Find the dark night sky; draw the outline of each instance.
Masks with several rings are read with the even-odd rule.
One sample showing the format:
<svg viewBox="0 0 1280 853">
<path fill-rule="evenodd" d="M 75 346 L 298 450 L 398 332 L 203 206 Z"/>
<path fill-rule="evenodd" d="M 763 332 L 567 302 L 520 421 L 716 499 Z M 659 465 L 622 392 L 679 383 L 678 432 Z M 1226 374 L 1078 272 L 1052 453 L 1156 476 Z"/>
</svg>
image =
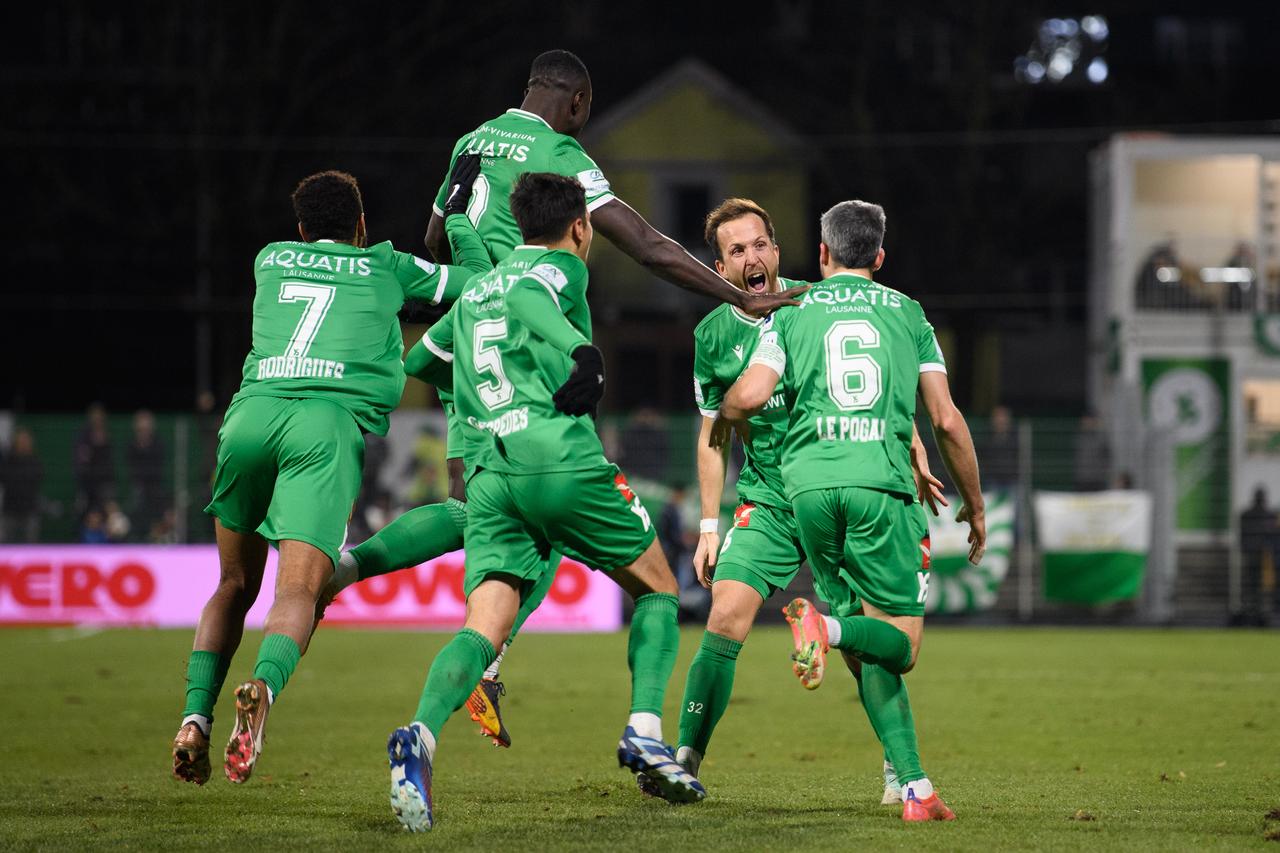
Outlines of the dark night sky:
<svg viewBox="0 0 1280 853">
<path fill-rule="evenodd" d="M 1087 153 L 1117 130 L 1153 128 L 1208 133 L 1262 133 L 1280 128 L 1274 15 L 1225 4 L 1160 3 L 1158 14 L 1130 6 L 997 2 L 928 6 L 884 3 L 618 4 L 588 2 L 368 3 L 341 13 L 310 4 L 54 2 L 26 6 L 5 28 L 1 139 L 13 242 L 1 301 L 5 322 L 0 407 L 76 411 L 95 398 L 115 408 L 187 409 L 205 373 L 223 400 L 234 388 L 248 339 L 249 262 L 262 243 L 293 233 L 287 194 L 301 176 L 322 168 L 345 168 L 361 178 L 373 236 L 416 251 L 450 147 L 459 134 L 518 101 L 531 57 L 550 46 L 578 51 L 593 72 L 597 115 L 684 56 L 699 56 L 790 124 L 809 151 L 812 213 L 852 195 L 880 200 L 890 213 L 895 282 L 920 298 L 936 320 L 954 327 L 962 357 L 986 330 L 1080 329 L 1084 317 Z M 1045 14 L 1108 15 L 1110 78 L 1105 86 L 1029 86 L 1013 80 L 1013 59 L 1028 49 Z"/>
</svg>

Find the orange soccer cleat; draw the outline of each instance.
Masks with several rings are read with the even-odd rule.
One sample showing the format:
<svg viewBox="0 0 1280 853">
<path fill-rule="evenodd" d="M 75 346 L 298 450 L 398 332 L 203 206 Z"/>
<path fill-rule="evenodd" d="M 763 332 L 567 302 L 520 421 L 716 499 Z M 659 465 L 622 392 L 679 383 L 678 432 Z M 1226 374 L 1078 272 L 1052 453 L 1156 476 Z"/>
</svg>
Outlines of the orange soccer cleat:
<svg viewBox="0 0 1280 853">
<path fill-rule="evenodd" d="M 904 803 L 902 819 L 906 822 L 919 822 L 939 820 L 944 821 L 956 820 L 956 815 L 935 792 L 923 800 L 917 798 L 914 791 L 908 788 L 905 792 L 906 798 Z"/>
<path fill-rule="evenodd" d="M 793 634 L 795 649 L 791 657 L 795 674 L 806 689 L 813 690 L 820 686 L 824 675 L 826 654 L 829 648 L 826 623 L 814 604 L 804 598 L 796 598 L 782 609 Z"/>
<path fill-rule="evenodd" d="M 472 720 L 480 726 L 482 734 L 491 738 L 495 746 L 510 747 L 511 738 L 503 723 L 499 707 L 499 697 L 505 694 L 505 688 L 502 682 L 485 678 L 477 685 L 466 702 L 466 707 Z"/>
</svg>

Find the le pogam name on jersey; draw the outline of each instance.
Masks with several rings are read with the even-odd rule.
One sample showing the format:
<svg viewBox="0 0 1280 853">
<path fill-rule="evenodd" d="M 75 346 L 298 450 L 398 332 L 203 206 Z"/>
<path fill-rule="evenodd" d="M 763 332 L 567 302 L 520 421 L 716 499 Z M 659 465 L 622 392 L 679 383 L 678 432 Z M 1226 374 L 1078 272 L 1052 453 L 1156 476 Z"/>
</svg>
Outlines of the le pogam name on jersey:
<svg viewBox="0 0 1280 853">
<path fill-rule="evenodd" d="M 818 441 L 839 441 L 864 442 L 883 441 L 885 434 L 885 419 L 853 416 L 819 416 L 815 418 Z"/>
</svg>

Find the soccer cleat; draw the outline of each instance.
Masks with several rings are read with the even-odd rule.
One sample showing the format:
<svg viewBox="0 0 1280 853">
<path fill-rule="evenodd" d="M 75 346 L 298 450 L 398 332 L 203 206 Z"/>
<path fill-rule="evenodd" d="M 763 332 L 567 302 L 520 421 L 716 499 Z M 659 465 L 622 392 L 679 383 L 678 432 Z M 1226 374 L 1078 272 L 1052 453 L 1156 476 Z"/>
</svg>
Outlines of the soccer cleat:
<svg viewBox="0 0 1280 853">
<path fill-rule="evenodd" d="M 655 798 L 663 798 L 661 789 L 650 778 L 646 773 L 640 772 L 635 774 L 635 781 L 640 792 L 645 796 Z"/>
<path fill-rule="evenodd" d="M 505 695 L 505 688 L 502 682 L 485 678 L 477 685 L 466 702 L 466 707 L 472 720 L 479 724 L 482 734 L 491 738 L 495 747 L 511 747 L 511 738 L 502 721 L 499 705 L 499 697 Z"/>
<path fill-rule="evenodd" d="M 235 691 L 236 703 L 236 723 L 226 748 L 224 771 L 226 776 L 231 782 L 239 784 L 248 780 L 262 751 L 265 733 L 265 725 L 270 708 L 269 693 L 266 683 L 260 679 L 253 679 L 238 686 Z"/>
<path fill-rule="evenodd" d="M 671 748 L 660 740 L 639 736 L 633 727 L 627 726 L 619 743 L 617 753 L 619 765 L 646 777 L 646 783 L 637 782 L 642 792 L 648 793 L 646 785 L 651 785 L 657 796 L 673 803 L 689 803 L 701 801 L 706 795 L 706 790 L 698 780 L 676 761 Z"/>
<path fill-rule="evenodd" d="M 402 825 L 410 832 L 419 832 L 431 829 L 433 822 L 433 806 L 431 794 L 432 766 L 426 749 L 414 726 L 397 728 L 391 735 L 387 746 L 391 776 L 390 803 L 393 812 Z"/>
<path fill-rule="evenodd" d="M 917 799 L 914 790 L 907 789 L 904 803 L 902 819 L 906 822 L 921 822 L 938 820 L 945 821 L 956 820 L 955 814 L 936 793 L 923 800 Z"/>
<path fill-rule="evenodd" d="M 895 769 L 891 762 L 886 760 L 883 764 L 884 788 L 881 805 L 895 805 L 903 803 L 902 787 L 897 778 Z"/>
<path fill-rule="evenodd" d="M 172 749 L 173 764 L 172 773 L 176 779 L 202 785 L 207 782 L 211 774 L 211 767 L 209 759 L 209 739 L 195 722 L 189 722 L 181 727 L 174 739 Z"/>
<path fill-rule="evenodd" d="M 825 670 L 825 659 L 829 647 L 825 621 L 814 605 L 806 599 L 796 598 L 782 609 L 793 634 L 795 649 L 791 657 L 795 674 L 806 689 L 813 690 L 821 685 Z"/>
</svg>

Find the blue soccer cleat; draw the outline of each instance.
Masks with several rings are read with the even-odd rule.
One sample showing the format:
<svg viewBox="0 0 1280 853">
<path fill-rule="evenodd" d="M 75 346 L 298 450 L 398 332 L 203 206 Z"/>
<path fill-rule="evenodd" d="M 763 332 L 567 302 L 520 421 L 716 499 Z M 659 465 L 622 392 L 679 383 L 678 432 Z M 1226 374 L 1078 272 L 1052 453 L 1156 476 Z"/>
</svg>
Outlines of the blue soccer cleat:
<svg viewBox="0 0 1280 853">
<path fill-rule="evenodd" d="M 696 778 L 677 762 L 671 748 L 660 740 L 641 736 L 629 725 L 624 731 L 617 750 L 619 765 L 645 777 L 640 789 L 646 793 L 654 790 L 657 795 L 671 803 L 694 803 L 706 798 L 706 789 Z"/>
<path fill-rule="evenodd" d="M 412 833 L 430 830 L 433 823 L 433 809 L 431 793 L 432 765 L 426 749 L 414 726 L 397 728 L 391 735 L 387 745 L 391 776 L 390 802 L 392 810 L 404 827 Z"/>
</svg>

